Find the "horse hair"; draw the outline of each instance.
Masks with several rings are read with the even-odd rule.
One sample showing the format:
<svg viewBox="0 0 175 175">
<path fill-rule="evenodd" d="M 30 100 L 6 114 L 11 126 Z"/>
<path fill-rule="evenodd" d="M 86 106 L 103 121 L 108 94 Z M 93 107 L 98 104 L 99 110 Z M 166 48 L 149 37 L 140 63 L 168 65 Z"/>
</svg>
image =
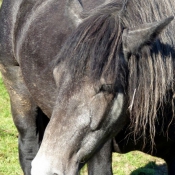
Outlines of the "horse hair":
<svg viewBox="0 0 175 175">
<path fill-rule="evenodd" d="M 165 30 L 158 39 L 154 43 L 152 47 L 141 51 L 143 52 L 139 55 L 139 59 L 137 55 L 132 55 L 129 61 L 129 69 L 130 73 L 129 78 L 129 89 L 128 89 L 130 101 L 132 100 L 134 91 L 137 90 L 134 99 L 133 106 L 130 113 L 131 117 L 131 129 L 134 128 L 134 134 L 143 136 L 144 143 L 146 142 L 147 130 L 149 130 L 150 140 L 151 138 L 152 149 L 154 145 L 155 127 L 155 123 L 158 119 L 157 118 L 157 112 L 160 108 L 163 114 L 163 103 L 167 103 L 165 102 L 171 100 L 173 104 L 172 96 L 169 95 L 174 93 L 174 73 L 174 63 L 172 58 L 175 56 L 174 48 L 170 46 L 175 44 L 171 36 L 174 36 L 172 25 L 170 25 L 168 30 Z M 175 9 L 175 4 L 169 0 L 165 1 L 155 0 L 151 1 L 147 0 L 143 0 L 139 1 L 135 0 L 129 0 L 125 11 L 122 18 L 123 22 L 126 26 L 134 27 L 140 24 L 145 23 L 157 21 L 168 16 L 172 15 L 173 9 Z M 172 110 L 174 106 L 172 103 Z M 162 117 L 162 122 L 164 119 L 162 115 Z M 162 123 L 162 129 L 163 127 L 163 122 Z M 173 91 L 173 92 L 169 93 L 170 91 Z"/>
<path fill-rule="evenodd" d="M 175 12 L 175 2 L 174 7 L 170 0 L 165 1 L 161 0 L 139 0 L 130 0 L 125 2 L 125 4 L 121 1 L 111 3 L 94 10 L 89 13 L 89 15 L 85 14 L 85 20 L 71 35 L 63 47 L 57 59 L 56 65 L 64 60 L 72 78 L 72 83 L 81 82 L 86 75 L 92 80 L 93 84 L 103 78 L 107 84 L 122 85 L 129 97 L 129 103 L 133 102 L 132 108 L 130 108 L 130 114 L 131 122 L 130 126 L 134 131 L 134 136 L 138 135 L 143 137 L 145 144 L 148 131 L 153 148 L 154 144 L 155 130 L 155 123 L 157 119 L 157 110 L 163 108 L 163 104 L 167 100 L 171 100 L 172 96 L 168 95 L 167 92 L 172 90 L 174 94 L 173 84 L 174 74 L 173 69 L 174 67 L 173 56 L 175 56 L 174 48 L 170 47 L 174 42 L 171 36 L 174 36 L 172 26 L 161 35 L 161 37 L 156 40 L 152 46 L 143 48 L 139 54 L 133 55 L 130 56 L 128 63 L 121 57 L 122 33 L 124 28 L 133 28 L 140 25 L 140 24 L 157 21 L 166 17 L 163 15 L 170 16 Z"/>
</svg>

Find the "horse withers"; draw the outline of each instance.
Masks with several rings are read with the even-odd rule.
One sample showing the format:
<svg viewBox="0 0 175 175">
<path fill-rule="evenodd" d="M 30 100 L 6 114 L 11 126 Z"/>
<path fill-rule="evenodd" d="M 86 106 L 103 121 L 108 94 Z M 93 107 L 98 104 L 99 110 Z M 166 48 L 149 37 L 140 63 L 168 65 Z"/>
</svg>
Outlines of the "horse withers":
<svg viewBox="0 0 175 175">
<path fill-rule="evenodd" d="M 1 71 L 10 96 L 13 118 L 19 133 L 19 150 L 20 162 L 25 175 L 30 175 L 31 163 L 37 152 L 36 157 L 32 163 L 32 175 L 53 174 L 64 175 L 77 174 L 82 165 L 92 157 L 99 148 L 110 138 L 119 132 L 124 126 L 129 117 L 128 109 L 132 113 L 132 122 L 137 124 L 134 129 L 135 132 L 141 131 L 144 135 L 146 125 L 152 126 L 149 131 L 153 143 L 155 129 L 154 124 L 156 107 L 164 101 L 168 91 L 172 89 L 173 61 L 172 57 L 173 53 L 171 47 L 175 43 L 171 37 L 172 31 L 172 25 L 165 29 L 173 18 L 170 10 L 163 12 L 168 8 L 163 8 L 160 3 L 159 14 L 151 12 L 149 13 L 144 9 L 152 5 L 150 2 L 131 0 L 127 2 L 120 1 L 102 6 L 101 0 L 95 2 L 91 1 L 50 1 L 46 0 L 32 1 L 15 0 L 17 1 L 4 0 L 2 6 L 0 17 L 0 55 Z M 41 147 L 39 148 L 45 128 L 48 122 L 46 116 L 52 119 L 47 127 Z M 78 25 L 78 27 L 64 44 L 63 43 L 67 37 Z M 164 29 L 162 40 L 157 39 Z M 80 17 L 84 6 L 86 14 Z M 90 10 L 96 6 L 100 6 L 94 10 Z M 145 6 L 146 2 L 150 5 Z"/>
</svg>

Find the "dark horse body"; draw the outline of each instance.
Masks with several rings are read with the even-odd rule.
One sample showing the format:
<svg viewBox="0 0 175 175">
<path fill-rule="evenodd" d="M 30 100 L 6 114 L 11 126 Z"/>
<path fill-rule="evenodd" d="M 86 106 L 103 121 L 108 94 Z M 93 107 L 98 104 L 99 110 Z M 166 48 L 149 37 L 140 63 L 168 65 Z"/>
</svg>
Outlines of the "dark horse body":
<svg viewBox="0 0 175 175">
<path fill-rule="evenodd" d="M 141 126 L 154 124 L 158 104 L 159 102 L 161 107 L 166 96 L 168 100 L 172 100 L 172 93 L 166 93 L 172 90 L 172 57 L 174 53 L 172 48 L 174 44 L 172 25 L 168 28 L 161 41 L 157 40 L 154 45 L 154 49 L 142 52 L 141 50 L 148 45 L 153 46 L 153 41 L 158 35 L 170 22 L 173 18 L 168 18 L 158 23 L 152 23 L 173 14 L 174 2 L 166 1 L 165 5 L 161 5 L 158 0 L 153 3 L 145 1 L 141 1 L 137 4 L 134 0 L 130 0 L 128 4 L 125 4 L 121 1 L 108 7 L 109 11 L 105 9 L 92 11 L 93 17 L 89 12 L 88 17 L 69 39 L 64 46 L 63 43 L 67 37 L 84 19 L 79 16 L 84 6 L 84 12 L 89 10 L 104 3 L 103 1 L 82 1 L 82 5 L 79 1 L 36 0 L 4 0 L 1 11 L 0 18 L 0 66 L 4 81 L 10 96 L 13 119 L 16 126 L 19 132 L 19 152 L 20 162 L 25 175 L 30 175 L 31 163 L 37 152 L 39 152 L 33 162 L 32 175 L 50 175 L 54 174 L 63 175 L 71 175 L 77 174 L 81 164 L 89 160 L 97 150 L 99 150 L 108 139 L 116 134 L 124 127 L 129 115 L 129 104 L 131 113 L 135 115 L 138 107 L 138 114 L 134 122 L 139 123 L 133 130 L 144 133 L 146 129 L 140 130 L 139 125 Z M 136 81 L 138 77 L 132 74 L 136 68 L 133 62 L 139 59 L 145 61 L 149 60 L 149 67 L 142 70 L 154 73 L 152 79 L 148 80 L 145 76 L 152 76 L 140 71 L 135 74 L 143 74 L 143 77 L 139 77 L 139 81 L 144 77 L 147 84 L 130 83 L 128 78 L 134 78 L 130 81 Z M 136 88 L 139 95 L 141 96 L 139 88 L 149 84 L 153 84 L 149 90 L 144 91 L 145 95 L 156 94 L 156 97 L 149 95 L 150 99 L 139 101 L 133 94 Z M 153 11 L 143 9 L 153 7 L 158 3 L 159 5 L 158 14 Z M 45 133 L 40 150 L 39 147 L 48 121 L 47 117 L 51 119 Z M 143 106 L 144 101 L 155 103 L 151 109 L 148 105 Z M 154 127 L 150 127 L 149 131 L 151 136 L 151 142 L 155 131 Z M 134 4 L 136 6 L 135 14 L 132 14 Z M 112 26 L 107 33 L 106 26 Z M 137 29 L 129 31 L 129 28 L 136 28 Z M 144 116 L 150 116 L 149 121 Z M 160 64 L 156 67 L 150 65 Z M 161 94 L 157 93 L 161 88 Z M 137 105 L 141 103 L 141 108 Z M 138 66 L 145 64 L 139 63 Z M 146 25 L 140 25 L 150 22 Z M 145 123 L 141 122 L 142 118 Z M 146 15 L 144 11 L 148 11 Z M 132 20 L 132 16 L 136 18 Z M 131 63 L 131 67 L 127 66 Z M 140 121 L 140 116 L 143 116 Z"/>
</svg>

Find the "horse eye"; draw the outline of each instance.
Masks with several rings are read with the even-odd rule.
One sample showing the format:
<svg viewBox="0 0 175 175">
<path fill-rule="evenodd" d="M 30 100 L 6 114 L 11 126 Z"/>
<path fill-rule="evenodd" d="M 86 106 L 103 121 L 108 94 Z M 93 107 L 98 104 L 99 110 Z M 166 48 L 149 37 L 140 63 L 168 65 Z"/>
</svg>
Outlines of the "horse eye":
<svg viewBox="0 0 175 175">
<path fill-rule="evenodd" d="M 114 92 L 114 85 L 110 84 L 103 84 L 100 89 L 101 92 L 105 92 L 112 93 Z"/>
</svg>

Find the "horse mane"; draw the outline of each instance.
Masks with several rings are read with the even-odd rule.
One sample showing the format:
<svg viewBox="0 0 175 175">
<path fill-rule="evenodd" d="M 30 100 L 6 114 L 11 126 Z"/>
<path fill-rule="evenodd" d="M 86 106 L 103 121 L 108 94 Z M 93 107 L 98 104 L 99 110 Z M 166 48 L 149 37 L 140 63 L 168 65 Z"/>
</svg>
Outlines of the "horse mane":
<svg viewBox="0 0 175 175">
<path fill-rule="evenodd" d="M 175 34 L 172 24 L 165 30 L 158 39 L 154 42 L 152 46 L 142 49 L 140 55 L 132 55 L 129 61 L 128 68 L 129 66 L 129 79 L 128 90 L 130 105 L 130 117 L 131 121 L 130 128 L 132 132 L 133 131 L 135 139 L 136 138 L 142 137 L 144 142 L 143 149 L 147 141 L 151 145 L 153 151 L 154 144 L 154 140 L 156 129 L 155 127 L 157 123 L 161 128 L 161 132 L 165 131 L 164 125 L 165 117 L 164 105 L 171 104 L 172 114 L 172 119 L 174 116 L 174 105 L 173 101 L 174 87 L 174 62 L 175 52 L 174 47 L 171 47 L 175 42 L 172 38 Z M 169 1 L 162 1 L 153 0 L 154 2 L 145 0 L 145 1 L 130 0 L 127 4 L 124 12 L 122 18 L 123 24 L 127 27 L 134 27 L 140 24 L 157 21 L 173 14 L 173 10 L 175 13 L 175 5 Z M 168 131 L 168 128 L 165 129 Z"/>
<path fill-rule="evenodd" d="M 144 12 L 142 5 L 143 1 L 131 0 L 124 3 L 121 1 L 108 4 L 92 11 L 89 15 L 85 15 L 85 19 L 67 40 L 58 56 L 56 63 L 56 66 L 64 61 L 71 77 L 72 84 L 80 83 L 87 76 L 95 83 L 101 79 L 104 79 L 107 84 L 121 84 L 129 97 L 129 103 L 131 104 L 129 108 L 131 122 L 130 126 L 133 131 L 135 136 L 142 136 L 145 144 L 149 132 L 149 136 L 153 149 L 156 129 L 155 128 L 155 124 L 157 120 L 157 110 L 161 108 L 163 112 L 163 104 L 172 99 L 171 93 L 167 94 L 171 89 L 174 93 L 173 85 L 174 73 L 173 71 L 174 65 L 172 57 L 175 56 L 174 49 L 167 44 L 162 44 L 166 42 L 166 38 L 171 38 L 169 33 L 164 33 L 163 37 L 155 41 L 152 47 L 146 47 L 142 49 L 139 55 L 132 55 L 127 63 L 125 59 L 121 59 L 122 33 L 124 28 L 136 27 L 146 22 L 152 22 L 163 17 L 157 16 L 157 13 L 150 12 L 147 8 Z M 144 6 L 150 6 L 150 1 L 144 0 Z M 143 14 L 139 14 L 141 10 Z M 167 43 L 171 40 L 169 39 Z"/>
<path fill-rule="evenodd" d="M 69 70 L 73 82 L 80 80 L 85 76 L 88 75 L 93 82 L 95 82 L 102 78 L 107 82 L 111 84 L 115 84 L 115 80 L 120 76 L 116 72 L 120 73 L 119 68 L 120 65 L 124 65 L 119 63 L 120 61 L 118 54 L 121 50 L 120 46 L 122 41 L 121 36 L 123 30 L 119 20 L 118 14 L 120 11 L 123 4 L 121 3 L 111 3 L 103 7 L 99 10 L 92 11 L 90 15 L 86 18 L 72 34 L 68 39 L 64 45 L 59 55 L 57 60 L 56 65 L 60 63 L 61 61 L 65 61 L 65 63 Z"/>
</svg>

